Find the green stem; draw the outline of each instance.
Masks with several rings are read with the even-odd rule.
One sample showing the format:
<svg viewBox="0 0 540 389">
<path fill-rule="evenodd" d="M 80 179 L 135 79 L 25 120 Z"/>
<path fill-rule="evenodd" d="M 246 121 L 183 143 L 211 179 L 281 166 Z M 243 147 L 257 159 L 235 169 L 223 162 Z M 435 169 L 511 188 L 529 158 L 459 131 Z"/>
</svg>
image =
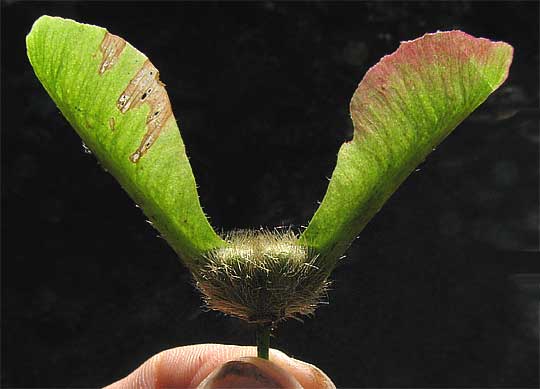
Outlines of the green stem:
<svg viewBox="0 0 540 389">
<path fill-rule="evenodd" d="M 257 357 L 264 359 L 269 359 L 270 334 L 271 330 L 271 324 L 258 324 L 256 331 L 257 353 Z"/>
</svg>

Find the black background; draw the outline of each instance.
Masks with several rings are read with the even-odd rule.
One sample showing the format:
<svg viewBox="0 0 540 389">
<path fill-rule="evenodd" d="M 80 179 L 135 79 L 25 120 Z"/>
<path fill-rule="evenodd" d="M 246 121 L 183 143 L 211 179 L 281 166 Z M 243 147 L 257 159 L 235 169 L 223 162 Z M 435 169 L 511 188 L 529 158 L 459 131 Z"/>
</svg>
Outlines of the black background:
<svg viewBox="0 0 540 389">
<path fill-rule="evenodd" d="M 118 380 L 156 352 L 176 346 L 207 342 L 253 344 L 252 328 L 237 320 L 201 310 L 201 300 L 191 285 L 189 274 L 112 177 L 101 169 L 93 156 L 84 153 L 79 139 L 37 81 L 25 55 L 24 37 L 41 14 L 57 15 L 99 25 L 124 38 L 147 55 L 158 68 L 168 90 L 188 150 L 203 205 L 214 226 L 221 230 L 244 227 L 306 225 L 324 194 L 340 144 L 352 135 L 347 103 L 366 70 L 404 41 L 428 32 L 458 28 L 475 35 L 510 42 L 516 49 L 509 80 L 418 168 L 365 229 L 334 274 L 329 302 L 303 323 L 289 321 L 277 328 L 273 346 L 322 368 L 341 387 L 538 386 L 538 301 L 521 289 L 514 275 L 540 272 L 538 264 L 538 83 L 538 2 L 280 3 L 32 3 L 2 2 L 2 385 L 9 387 L 63 387 L 103 385 Z"/>
</svg>

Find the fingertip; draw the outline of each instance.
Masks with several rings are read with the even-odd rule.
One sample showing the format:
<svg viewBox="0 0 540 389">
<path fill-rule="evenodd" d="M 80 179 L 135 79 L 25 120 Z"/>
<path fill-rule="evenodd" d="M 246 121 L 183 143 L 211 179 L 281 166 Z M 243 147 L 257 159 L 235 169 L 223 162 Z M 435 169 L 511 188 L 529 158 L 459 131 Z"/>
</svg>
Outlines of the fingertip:
<svg viewBox="0 0 540 389">
<path fill-rule="evenodd" d="M 331 380 L 322 370 L 315 366 L 306 362 L 295 359 L 278 350 L 275 350 L 274 356 L 271 360 L 289 372 L 294 376 L 304 389 L 336 389 L 335 385 Z"/>
<path fill-rule="evenodd" d="M 335 388 L 335 386 L 321 370 L 312 365 L 289 357 L 281 350 L 270 349 L 270 361 L 265 361 L 255 357 L 257 348 L 250 346 L 239 346 L 215 344 L 204 344 L 180 347 L 163 351 L 149 359 L 126 377 L 106 388 L 109 389 L 120 389 L 138 387 L 172 387 L 197 388 L 212 372 L 217 371 L 226 363 L 232 361 L 242 361 L 242 358 L 249 357 L 248 363 L 255 363 L 255 368 L 263 371 L 270 372 L 270 377 L 279 376 L 278 372 L 284 372 L 283 377 L 292 376 L 294 381 L 306 389 L 315 388 Z M 277 366 L 278 370 L 267 370 L 266 363 Z M 253 360 L 265 362 L 249 362 Z"/>
</svg>

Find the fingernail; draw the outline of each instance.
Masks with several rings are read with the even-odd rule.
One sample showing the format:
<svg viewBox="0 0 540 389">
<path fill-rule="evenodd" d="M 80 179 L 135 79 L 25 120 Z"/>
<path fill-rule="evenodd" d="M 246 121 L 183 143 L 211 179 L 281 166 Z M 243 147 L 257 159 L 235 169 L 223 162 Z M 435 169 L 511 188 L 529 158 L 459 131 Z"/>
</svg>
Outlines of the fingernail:
<svg viewBox="0 0 540 389">
<path fill-rule="evenodd" d="M 248 389 L 263 388 L 285 388 L 302 389 L 300 385 L 290 374 L 280 367 L 269 361 L 258 358 L 248 357 L 226 363 L 211 373 L 198 387 L 199 389 L 236 388 L 244 388 Z"/>
</svg>

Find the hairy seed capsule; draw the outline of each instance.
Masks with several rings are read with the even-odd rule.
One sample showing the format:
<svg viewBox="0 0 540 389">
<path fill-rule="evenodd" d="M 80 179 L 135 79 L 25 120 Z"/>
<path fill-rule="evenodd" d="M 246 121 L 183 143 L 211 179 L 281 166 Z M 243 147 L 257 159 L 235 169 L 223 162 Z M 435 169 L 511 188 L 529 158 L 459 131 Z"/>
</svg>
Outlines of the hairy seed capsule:
<svg viewBox="0 0 540 389">
<path fill-rule="evenodd" d="M 205 265 L 193 272 L 198 289 L 202 292 L 206 304 L 209 309 L 217 310 L 253 323 L 275 323 L 282 320 L 312 314 L 316 307 L 323 302 L 328 287 L 327 274 L 319 269 L 316 265 L 317 256 L 305 247 L 299 244 L 297 236 L 291 231 L 236 231 L 225 237 L 229 244 L 225 247 L 207 253 Z"/>
</svg>

